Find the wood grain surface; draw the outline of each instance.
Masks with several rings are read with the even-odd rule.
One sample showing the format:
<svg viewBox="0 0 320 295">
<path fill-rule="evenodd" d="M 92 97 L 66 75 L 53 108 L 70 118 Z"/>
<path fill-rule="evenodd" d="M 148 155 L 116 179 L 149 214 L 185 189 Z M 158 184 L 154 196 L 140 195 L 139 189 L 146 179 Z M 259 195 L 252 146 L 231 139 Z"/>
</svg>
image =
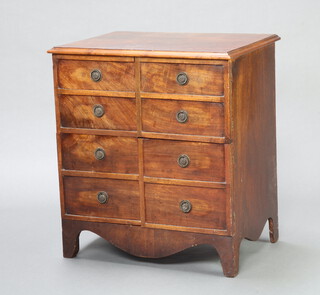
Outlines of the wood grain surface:
<svg viewBox="0 0 320 295">
<path fill-rule="evenodd" d="M 226 199 L 225 190 L 221 189 L 200 188 L 169 185 L 151 184 L 146 184 L 145 187 L 146 213 L 146 223 L 153 223 L 181 226 L 205 228 L 220 229 L 226 229 Z M 189 213 L 185 213 L 180 210 L 179 203 L 184 200 L 187 200 L 191 202 L 192 208 Z"/>
<path fill-rule="evenodd" d="M 101 136 L 92 135 L 70 134 L 62 134 L 62 168 L 69 170 L 78 170 L 117 173 L 138 174 L 138 150 L 137 139 L 133 138 L 125 137 Z M 96 160 L 94 153 L 97 148 L 102 148 L 105 152 L 105 158 L 101 160 Z"/>
<path fill-rule="evenodd" d="M 223 95 L 224 87 L 223 88 L 224 82 L 223 78 L 224 66 L 220 65 L 204 65 L 164 63 L 141 63 L 141 92 L 177 93 L 186 94 L 209 95 Z M 177 75 L 182 72 L 186 73 L 189 79 L 187 85 L 179 85 L 176 80 Z"/>
<path fill-rule="evenodd" d="M 74 60 L 65 60 L 63 59 L 58 61 L 58 82 L 59 88 L 72 89 L 101 90 L 108 91 L 135 91 L 134 64 L 129 62 L 112 62 L 96 61 Z M 93 81 L 90 76 L 91 72 L 96 69 L 100 70 L 102 74 L 101 80 L 97 82 Z"/>
<path fill-rule="evenodd" d="M 140 218 L 138 181 L 137 181 L 102 179 L 96 178 L 72 177 L 65 176 L 63 179 L 64 183 L 65 197 L 65 206 L 66 214 L 97 217 L 103 217 L 136 220 Z M 98 203 L 97 194 L 102 191 L 108 194 L 108 201 L 104 204 Z"/>
<path fill-rule="evenodd" d="M 139 257 L 152 258 L 159 258 L 168 256 L 181 251 L 187 248 L 205 244 L 213 246 L 218 252 L 225 277 L 233 277 L 238 274 L 239 264 L 239 249 L 241 238 L 237 237 L 223 236 L 204 234 L 158 229 L 154 229 L 137 226 L 130 226 L 126 225 L 95 222 L 89 222 L 74 220 L 62 219 L 63 233 L 63 251 L 64 257 L 69 258 L 75 257 L 79 250 L 79 236 L 82 231 L 88 230 L 93 232 L 107 240 L 112 244 L 126 252 Z"/>
<path fill-rule="evenodd" d="M 219 103 L 200 102 L 196 102 L 176 100 L 148 99 L 142 99 L 142 131 L 152 132 L 195 135 L 224 137 L 224 109 L 223 104 Z M 176 115 L 181 110 L 185 111 L 188 117 L 187 121 L 183 123 L 178 122 Z"/>
<path fill-rule="evenodd" d="M 135 99 L 128 98 L 114 97 L 84 96 L 74 95 L 59 95 L 60 103 L 61 125 L 62 127 L 81 128 L 103 129 L 114 130 L 137 130 L 136 121 L 136 108 Z M 101 105 L 104 110 L 104 115 L 100 117 L 95 117 L 93 109 L 95 105 Z"/>
<path fill-rule="evenodd" d="M 219 144 L 201 143 L 165 140 L 152 140 L 144 139 L 144 176 L 183 179 L 209 181 L 223 182 L 225 179 L 224 152 L 224 146 Z M 187 154 L 190 159 L 190 163 L 188 167 L 182 168 L 177 163 L 178 157 L 183 154 Z"/>
<path fill-rule="evenodd" d="M 234 58 L 252 51 L 258 48 L 271 44 L 280 39 L 276 34 L 241 34 L 219 33 L 170 33 L 148 32 L 113 32 L 107 34 L 68 44 L 55 47 L 47 52 L 57 54 L 72 54 L 98 56 L 116 56 L 131 57 L 129 56 L 146 57 L 178 58 L 205 59 L 227 59 Z"/>
<path fill-rule="evenodd" d="M 254 241 L 258 239 L 267 220 L 271 223 L 270 235 L 271 241 L 275 242 L 278 238 L 277 180 L 276 163 L 276 123 L 275 118 L 276 114 L 275 107 L 275 69 L 274 44 L 242 57 L 237 60 L 233 68 L 233 78 L 232 91 L 234 96 L 232 114 L 233 112 L 234 128 L 233 132 L 234 144 L 234 195 L 236 214 L 235 224 L 238 232 L 243 233 L 244 237 Z"/>
</svg>

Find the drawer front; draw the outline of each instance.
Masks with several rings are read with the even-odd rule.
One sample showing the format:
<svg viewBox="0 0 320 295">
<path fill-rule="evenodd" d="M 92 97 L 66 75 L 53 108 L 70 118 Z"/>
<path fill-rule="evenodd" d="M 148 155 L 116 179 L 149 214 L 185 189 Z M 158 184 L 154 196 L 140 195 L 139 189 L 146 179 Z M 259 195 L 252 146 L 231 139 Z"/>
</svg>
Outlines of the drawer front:
<svg viewBox="0 0 320 295">
<path fill-rule="evenodd" d="M 103 172 L 114 173 L 138 174 L 138 156 L 137 139 L 133 138 L 89 135 L 67 134 L 62 134 L 61 142 L 62 144 L 62 165 L 64 169 L 71 170 L 77 170 Z"/>
<path fill-rule="evenodd" d="M 144 175 L 152 177 L 169 178 L 206 181 L 210 181 L 221 182 L 225 181 L 224 150 L 224 146 L 221 144 L 217 144 L 174 141 L 168 140 L 144 140 Z"/>
<path fill-rule="evenodd" d="M 219 137 L 224 136 L 224 109 L 223 104 L 219 103 L 203 102 L 195 102 L 172 100 L 148 99 L 142 99 L 142 125 L 143 131 L 168 133 L 177 134 L 183 134 L 209 136 L 215 136 Z"/>
<path fill-rule="evenodd" d="M 114 91 L 135 91 L 134 64 L 129 62 L 114 62 L 92 61 L 64 60 L 59 60 L 58 67 L 58 84 L 60 88 L 69 89 L 105 90 Z M 101 75 L 99 80 L 100 73 Z"/>
<path fill-rule="evenodd" d="M 150 223 L 170 225 L 192 227 L 219 229 L 226 229 L 226 195 L 224 189 L 217 189 L 179 186 L 154 184 L 145 184 L 146 218 L 146 222 Z"/>
<path fill-rule="evenodd" d="M 126 219 L 140 219 L 139 206 L 139 187 L 137 181 L 117 180 L 93 178 L 75 177 L 64 177 L 65 207 L 66 214 L 78 215 L 96 217 L 104 217 Z"/>
<path fill-rule="evenodd" d="M 224 66 L 220 65 L 199 65 L 187 64 L 145 63 L 141 63 L 141 92 L 173 93 L 206 95 L 214 95 L 219 96 L 224 94 Z M 183 83 L 183 85 L 179 84 L 178 80 Z M 187 78 L 183 75 L 186 74 Z"/>
<path fill-rule="evenodd" d="M 62 127 L 83 128 L 118 130 L 136 130 L 136 108 L 135 99 L 129 98 L 98 97 L 96 96 L 79 96 L 61 95 L 59 100 L 61 120 Z"/>
</svg>

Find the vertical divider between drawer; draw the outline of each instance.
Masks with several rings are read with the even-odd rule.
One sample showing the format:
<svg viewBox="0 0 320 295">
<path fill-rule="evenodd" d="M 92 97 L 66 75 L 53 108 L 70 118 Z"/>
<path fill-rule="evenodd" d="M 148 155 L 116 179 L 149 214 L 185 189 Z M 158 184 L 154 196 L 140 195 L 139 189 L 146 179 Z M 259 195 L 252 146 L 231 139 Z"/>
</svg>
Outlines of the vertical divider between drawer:
<svg viewBox="0 0 320 295">
<path fill-rule="evenodd" d="M 136 108 L 137 131 L 138 139 L 138 148 L 139 170 L 139 183 L 140 209 L 140 213 L 141 225 L 143 226 L 145 223 L 145 206 L 144 185 L 144 179 L 143 174 L 144 176 L 143 165 L 144 160 L 143 157 L 143 139 L 141 138 L 142 134 L 142 116 L 141 107 L 140 84 L 140 58 L 135 57 L 135 86 Z"/>
<path fill-rule="evenodd" d="M 142 125 L 141 103 L 140 88 L 140 58 L 135 58 L 135 88 L 136 106 L 136 113 L 137 127 L 137 131 L 138 137 L 141 137 Z"/>
<path fill-rule="evenodd" d="M 144 179 L 143 174 L 144 176 L 143 159 L 143 140 L 142 138 L 138 138 L 138 143 L 139 163 L 139 183 L 140 203 L 140 213 L 141 225 L 143 226 L 145 223 L 145 206 L 144 183 Z"/>
</svg>

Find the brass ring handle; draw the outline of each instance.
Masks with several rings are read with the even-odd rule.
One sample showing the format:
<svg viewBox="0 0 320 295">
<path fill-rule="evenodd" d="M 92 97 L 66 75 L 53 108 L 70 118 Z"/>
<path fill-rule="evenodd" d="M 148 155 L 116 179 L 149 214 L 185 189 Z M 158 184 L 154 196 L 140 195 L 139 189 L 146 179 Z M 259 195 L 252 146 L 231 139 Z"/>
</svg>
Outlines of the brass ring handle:
<svg viewBox="0 0 320 295">
<path fill-rule="evenodd" d="M 101 148 L 97 148 L 94 153 L 94 155 L 97 160 L 101 160 L 105 158 L 106 155 L 104 150 Z"/>
<path fill-rule="evenodd" d="M 94 105 L 93 108 L 93 112 L 95 116 L 99 118 L 103 116 L 105 114 L 104 107 L 102 105 L 98 104 L 96 105 Z"/>
<path fill-rule="evenodd" d="M 190 162 L 190 157 L 189 159 L 188 155 L 183 154 L 179 156 L 177 161 L 179 166 L 182 168 L 185 168 L 189 166 Z"/>
<path fill-rule="evenodd" d="M 176 120 L 180 123 L 185 123 L 188 119 L 188 113 L 184 110 L 179 110 L 176 114 Z"/>
<path fill-rule="evenodd" d="M 179 205 L 180 209 L 183 213 L 189 213 L 191 211 L 192 207 L 191 202 L 188 200 L 182 200 Z"/>
<path fill-rule="evenodd" d="M 182 72 L 178 73 L 178 74 L 176 78 L 177 83 L 182 86 L 186 85 L 187 84 L 189 80 L 188 76 L 185 72 Z"/>
<path fill-rule="evenodd" d="M 100 204 L 104 204 L 108 202 L 109 198 L 108 194 L 106 193 L 108 192 L 102 191 L 100 192 L 98 192 L 97 197 L 97 199 Z"/>
<path fill-rule="evenodd" d="M 99 82 L 101 80 L 102 76 L 102 74 L 100 70 L 99 69 L 95 69 L 91 71 L 90 75 L 91 79 L 95 82 Z"/>
</svg>

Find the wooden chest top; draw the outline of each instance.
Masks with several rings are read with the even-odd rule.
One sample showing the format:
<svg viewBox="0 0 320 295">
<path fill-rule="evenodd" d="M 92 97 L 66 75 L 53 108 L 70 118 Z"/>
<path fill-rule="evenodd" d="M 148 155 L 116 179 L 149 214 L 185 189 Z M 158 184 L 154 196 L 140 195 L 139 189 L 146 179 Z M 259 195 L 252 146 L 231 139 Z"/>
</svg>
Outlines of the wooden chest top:
<svg viewBox="0 0 320 295">
<path fill-rule="evenodd" d="M 101 55 L 144 56 L 181 58 L 218 59 L 230 59 L 263 46 L 271 44 L 280 39 L 276 34 L 220 34 L 206 33 L 202 34 L 194 33 L 163 33 L 129 32 L 114 32 L 96 37 L 56 47 L 47 52 L 58 54 L 78 54 Z"/>
</svg>

